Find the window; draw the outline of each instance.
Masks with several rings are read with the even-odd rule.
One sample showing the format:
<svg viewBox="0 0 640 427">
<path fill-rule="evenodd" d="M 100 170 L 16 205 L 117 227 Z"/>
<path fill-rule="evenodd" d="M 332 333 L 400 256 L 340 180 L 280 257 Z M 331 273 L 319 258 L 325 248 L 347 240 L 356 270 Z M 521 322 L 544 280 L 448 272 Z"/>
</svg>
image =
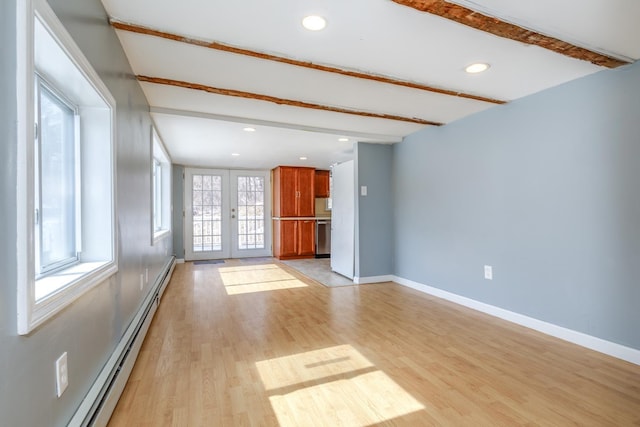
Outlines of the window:
<svg viewBox="0 0 640 427">
<path fill-rule="evenodd" d="M 171 230 L 171 165 L 167 154 L 160 138 L 155 128 L 152 128 L 152 170 L 151 174 L 152 184 L 152 244 L 169 235 Z"/>
<path fill-rule="evenodd" d="M 153 163 L 153 200 L 154 232 L 162 231 L 162 221 L 163 217 L 162 212 L 162 200 L 163 202 L 162 191 L 163 188 L 162 183 L 162 164 L 158 159 L 154 158 Z"/>
<path fill-rule="evenodd" d="M 66 102 L 44 83 L 42 79 L 37 76 L 35 89 L 36 93 L 36 119 L 34 156 L 35 182 L 34 194 L 35 198 L 35 247 L 36 278 L 62 267 L 75 263 L 78 259 L 78 251 L 76 245 L 77 195 L 74 187 L 78 179 L 76 174 L 77 146 L 76 112 L 74 107 Z"/>
<path fill-rule="evenodd" d="M 17 80 L 19 122 L 18 129 L 18 197 L 17 203 L 18 257 L 18 333 L 26 334 L 61 310 L 87 290 L 103 282 L 117 271 L 115 229 L 115 176 L 114 133 L 115 101 L 46 2 L 38 0 L 17 2 L 18 58 L 19 69 Z"/>
</svg>

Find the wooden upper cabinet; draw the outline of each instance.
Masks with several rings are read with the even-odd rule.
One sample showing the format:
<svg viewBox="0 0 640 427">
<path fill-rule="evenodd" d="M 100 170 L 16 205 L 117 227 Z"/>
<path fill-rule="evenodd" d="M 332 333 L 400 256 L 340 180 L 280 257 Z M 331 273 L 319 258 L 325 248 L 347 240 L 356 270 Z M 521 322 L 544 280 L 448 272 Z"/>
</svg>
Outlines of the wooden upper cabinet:
<svg viewBox="0 0 640 427">
<path fill-rule="evenodd" d="M 279 167 L 274 170 L 274 216 L 279 217 L 286 217 L 297 216 L 296 212 L 297 190 L 297 173 L 296 168 L 288 167 Z"/>
<path fill-rule="evenodd" d="M 274 197 L 273 211 L 275 217 L 315 217 L 314 180 L 316 171 L 312 168 L 308 168 L 281 166 L 273 169 L 273 175 L 274 189 L 273 193 Z"/>
<path fill-rule="evenodd" d="M 315 197 L 320 198 L 326 198 L 330 197 L 330 172 L 326 170 L 315 170 L 315 185 L 314 183 L 315 190 Z"/>
<path fill-rule="evenodd" d="M 315 203 L 314 190 L 315 170 L 308 168 L 298 168 L 298 216 L 307 217 L 311 217 L 315 216 Z"/>
</svg>

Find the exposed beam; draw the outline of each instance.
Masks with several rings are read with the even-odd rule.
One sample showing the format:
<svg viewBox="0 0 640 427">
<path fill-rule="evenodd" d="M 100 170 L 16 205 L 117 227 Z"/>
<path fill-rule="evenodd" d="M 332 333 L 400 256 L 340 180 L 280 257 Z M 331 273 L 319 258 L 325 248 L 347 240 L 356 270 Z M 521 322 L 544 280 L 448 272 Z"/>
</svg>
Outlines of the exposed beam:
<svg viewBox="0 0 640 427">
<path fill-rule="evenodd" d="M 485 15 L 468 8 L 442 0 L 392 0 L 396 3 L 445 18 L 497 36 L 544 48 L 577 59 L 587 61 L 597 65 L 612 68 L 627 64 L 628 62 L 568 43 L 559 39 L 541 34 L 513 24 L 508 23 L 497 18 Z"/>
<path fill-rule="evenodd" d="M 318 104 L 295 100 L 293 100 L 231 89 L 218 88 L 201 84 L 157 77 L 153 77 L 138 75 L 137 79 L 142 82 L 166 85 L 207 92 L 215 94 L 270 102 L 282 105 L 326 111 L 375 118 L 408 122 L 424 125 L 442 126 L 443 123 L 412 117 L 405 117 L 396 115 L 368 112 Z"/>
<path fill-rule="evenodd" d="M 286 64 L 326 72 L 399 86 L 468 99 L 496 104 L 504 104 L 506 101 L 435 87 L 413 82 L 393 78 L 386 76 L 366 73 L 325 65 L 316 64 L 311 62 L 297 60 L 289 58 L 246 49 L 218 42 L 211 42 L 187 37 L 150 28 L 111 19 L 111 25 L 117 29 L 171 40 L 207 48 Z"/>
<path fill-rule="evenodd" d="M 342 129 L 328 128 L 289 123 L 264 120 L 242 117 L 178 109 L 150 106 L 150 112 L 153 113 L 171 115 L 176 116 L 198 118 L 260 126 L 289 129 L 316 133 L 331 134 L 338 136 L 350 137 L 364 142 L 397 143 L 403 141 L 403 136 L 399 135 L 376 134 Z"/>
</svg>

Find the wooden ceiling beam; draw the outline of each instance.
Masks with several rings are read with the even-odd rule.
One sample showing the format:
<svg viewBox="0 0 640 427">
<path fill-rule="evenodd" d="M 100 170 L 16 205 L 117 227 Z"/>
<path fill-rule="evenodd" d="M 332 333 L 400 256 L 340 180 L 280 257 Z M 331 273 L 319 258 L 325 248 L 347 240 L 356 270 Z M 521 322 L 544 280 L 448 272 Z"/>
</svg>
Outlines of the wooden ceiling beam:
<svg viewBox="0 0 640 427">
<path fill-rule="evenodd" d="M 221 51 L 257 58 L 320 71 L 333 73 L 351 77 L 431 92 L 439 94 L 496 104 L 505 104 L 507 101 L 490 98 L 431 86 L 375 74 L 371 74 L 330 66 L 313 63 L 241 48 L 223 43 L 206 41 L 187 37 L 142 26 L 123 22 L 111 19 L 110 23 L 115 29 L 162 38 L 198 46 Z"/>
<path fill-rule="evenodd" d="M 625 61 L 565 42 L 556 38 L 544 35 L 490 16 L 485 15 L 468 8 L 442 0 L 392 0 L 396 3 L 445 18 L 497 36 L 544 48 L 576 59 L 587 61 L 597 65 L 612 68 L 630 63 Z"/>
<path fill-rule="evenodd" d="M 183 88 L 202 91 L 215 94 L 271 102 L 280 105 L 284 105 L 347 114 L 365 117 L 393 120 L 407 122 L 424 125 L 441 126 L 445 123 L 438 122 L 412 117 L 407 117 L 395 115 L 369 112 L 348 109 L 344 108 L 293 100 L 231 89 L 218 88 L 201 84 L 157 77 L 138 75 L 137 79 L 142 82 L 166 85 Z"/>
</svg>

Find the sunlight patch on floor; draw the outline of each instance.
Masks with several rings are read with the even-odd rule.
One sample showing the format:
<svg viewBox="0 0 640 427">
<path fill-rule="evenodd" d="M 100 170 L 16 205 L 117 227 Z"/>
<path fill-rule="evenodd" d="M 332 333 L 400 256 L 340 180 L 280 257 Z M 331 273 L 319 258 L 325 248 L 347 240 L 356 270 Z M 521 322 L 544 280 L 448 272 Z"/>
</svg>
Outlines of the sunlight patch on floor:
<svg viewBox="0 0 640 427">
<path fill-rule="evenodd" d="M 350 345 L 343 345 L 257 362 L 256 366 L 269 397 L 270 402 L 281 426 L 314 425 L 320 420 L 325 424 L 359 426 L 365 426 L 404 416 L 424 409 L 423 405 L 414 398 L 387 375 L 380 370 Z"/>
<path fill-rule="evenodd" d="M 221 278 L 226 291 L 228 295 L 234 295 L 297 288 L 307 287 L 308 285 L 291 275 L 275 264 L 263 264 L 261 265 L 245 266 L 223 267 L 218 269 Z"/>
</svg>

